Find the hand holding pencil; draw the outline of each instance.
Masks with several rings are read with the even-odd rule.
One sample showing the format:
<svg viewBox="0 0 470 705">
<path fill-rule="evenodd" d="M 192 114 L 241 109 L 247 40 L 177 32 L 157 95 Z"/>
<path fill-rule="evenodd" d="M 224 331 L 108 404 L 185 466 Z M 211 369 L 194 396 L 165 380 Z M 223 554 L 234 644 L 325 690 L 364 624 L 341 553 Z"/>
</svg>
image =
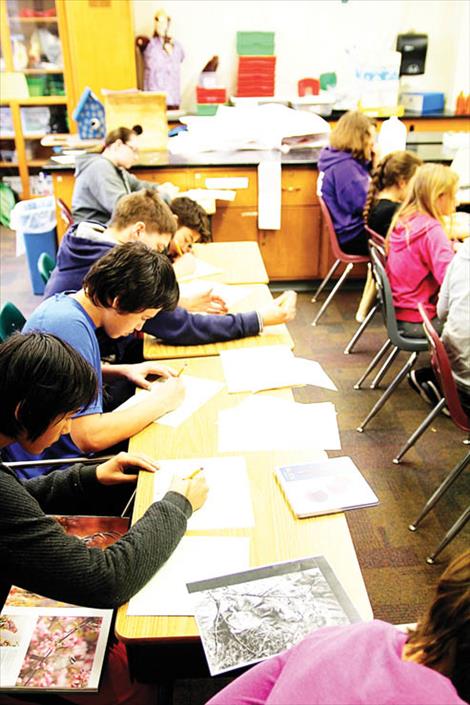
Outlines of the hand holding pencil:
<svg viewBox="0 0 470 705">
<path fill-rule="evenodd" d="M 194 512 L 203 505 L 207 497 L 208 491 L 207 481 L 202 473 L 205 468 L 201 467 L 196 469 L 184 478 L 175 476 L 172 481 L 169 489 L 186 497 L 192 506 Z"/>
</svg>

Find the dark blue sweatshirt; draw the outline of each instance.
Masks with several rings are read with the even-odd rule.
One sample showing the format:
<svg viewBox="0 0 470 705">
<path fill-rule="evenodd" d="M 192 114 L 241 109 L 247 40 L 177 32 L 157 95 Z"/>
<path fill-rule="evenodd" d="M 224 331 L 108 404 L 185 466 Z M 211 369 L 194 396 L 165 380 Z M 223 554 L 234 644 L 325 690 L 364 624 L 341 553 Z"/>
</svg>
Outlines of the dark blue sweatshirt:
<svg viewBox="0 0 470 705">
<path fill-rule="evenodd" d="M 259 315 L 256 311 L 244 313 L 221 315 L 210 315 L 191 313 L 178 306 L 174 311 L 162 312 L 145 323 L 143 330 L 168 344 L 179 345 L 194 345 L 225 341 L 256 335 L 260 332 L 262 325 Z M 63 238 L 57 256 L 57 263 L 47 284 L 45 292 L 46 297 L 65 291 L 76 291 L 81 288 L 84 277 L 94 262 L 107 253 L 116 243 L 106 239 L 104 226 L 93 223 L 80 223 L 69 228 Z"/>
</svg>

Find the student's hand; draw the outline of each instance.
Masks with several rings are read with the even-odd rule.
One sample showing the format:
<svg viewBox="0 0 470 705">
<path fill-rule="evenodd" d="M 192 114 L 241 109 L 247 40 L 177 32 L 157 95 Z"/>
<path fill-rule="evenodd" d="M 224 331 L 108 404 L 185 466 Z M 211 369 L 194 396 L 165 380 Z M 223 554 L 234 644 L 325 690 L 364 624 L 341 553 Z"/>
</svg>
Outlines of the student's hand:
<svg viewBox="0 0 470 705">
<path fill-rule="evenodd" d="M 192 506 L 194 512 L 201 507 L 206 500 L 208 493 L 208 486 L 205 478 L 203 474 L 199 474 L 192 479 L 185 479 L 175 476 L 172 481 L 169 490 L 179 493 L 186 497 Z"/>
<path fill-rule="evenodd" d="M 158 400 L 159 406 L 164 407 L 162 413 L 166 413 L 178 407 L 183 401 L 185 394 L 185 389 L 184 382 L 180 377 L 172 376 L 166 379 L 165 381 L 151 385 L 150 389 L 151 393 L 155 395 L 156 400 Z"/>
<path fill-rule="evenodd" d="M 177 279 L 181 277 L 187 276 L 191 274 L 195 271 L 196 265 L 196 260 L 193 254 L 189 253 L 185 253 L 174 261 L 173 266 L 175 273 Z"/>
<path fill-rule="evenodd" d="M 152 473 L 158 470 L 158 465 L 151 459 L 145 456 L 138 455 L 125 452 L 121 452 L 110 460 L 101 464 L 96 467 L 96 476 L 98 481 L 104 485 L 111 485 L 123 483 L 131 483 L 137 481 L 138 471 L 141 469 Z"/>
<path fill-rule="evenodd" d="M 205 291 L 186 296 L 180 296 L 179 305 L 191 312 L 203 312 L 211 314 L 226 314 L 228 310 L 226 303 L 220 296 L 212 293 L 212 289 L 210 288 Z"/>
<path fill-rule="evenodd" d="M 147 376 L 152 375 L 162 377 L 166 379 L 170 377 L 176 376 L 177 372 L 172 368 L 153 361 L 146 362 L 138 363 L 128 365 L 126 371 L 126 377 L 137 386 L 149 390 L 150 390 L 153 384 L 146 379 Z"/>
<path fill-rule="evenodd" d="M 290 290 L 285 292 L 275 300 L 273 302 L 270 306 L 260 311 L 264 326 L 285 323 L 294 319 L 296 314 L 296 306 L 297 294 L 293 291 Z"/>
</svg>

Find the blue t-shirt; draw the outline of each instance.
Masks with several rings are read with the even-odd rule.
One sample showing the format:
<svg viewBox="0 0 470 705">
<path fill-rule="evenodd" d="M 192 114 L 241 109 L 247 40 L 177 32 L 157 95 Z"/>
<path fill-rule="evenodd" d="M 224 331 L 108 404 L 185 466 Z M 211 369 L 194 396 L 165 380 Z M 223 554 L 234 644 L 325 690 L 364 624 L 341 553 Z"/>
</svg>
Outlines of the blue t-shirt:
<svg viewBox="0 0 470 705">
<path fill-rule="evenodd" d="M 42 302 L 30 317 L 24 327 L 23 332 L 39 331 L 53 334 L 68 343 L 84 357 L 92 366 L 95 370 L 98 378 L 98 394 L 96 400 L 91 403 L 88 408 L 77 413 L 76 417 L 103 412 L 103 391 L 100 352 L 97 338 L 95 333 L 96 327 L 94 323 L 78 301 L 64 293 L 56 294 Z M 75 445 L 69 435 L 64 435 L 54 445 L 47 449 L 40 456 L 29 454 L 17 443 L 8 446 L 5 450 L 5 456 L 7 460 L 28 460 L 50 458 L 71 457 L 83 455 L 82 451 Z M 34 467 L 16 470 L 18 477 L 26 478 L 37 476 L 53 468 L 47 467 Z"/>
</svg>

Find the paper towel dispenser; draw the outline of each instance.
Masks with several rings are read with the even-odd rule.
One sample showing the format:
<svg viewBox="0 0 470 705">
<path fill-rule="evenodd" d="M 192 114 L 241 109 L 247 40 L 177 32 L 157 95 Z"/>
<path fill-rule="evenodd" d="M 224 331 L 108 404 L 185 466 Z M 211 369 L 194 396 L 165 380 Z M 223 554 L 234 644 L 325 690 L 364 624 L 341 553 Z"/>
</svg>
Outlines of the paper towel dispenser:
<svg viewBox="0 0 470 705">
<path fill-rule="evenodd" d="M 410 33 L 405 34 L 398 34 L 397 39 L 396 50 L 401 53 L 400 75 L 416 75 L 423 74 L 425 70 L 425 63 L 428 44 L 428 35 L 424 34 Z"/>
</svg>

